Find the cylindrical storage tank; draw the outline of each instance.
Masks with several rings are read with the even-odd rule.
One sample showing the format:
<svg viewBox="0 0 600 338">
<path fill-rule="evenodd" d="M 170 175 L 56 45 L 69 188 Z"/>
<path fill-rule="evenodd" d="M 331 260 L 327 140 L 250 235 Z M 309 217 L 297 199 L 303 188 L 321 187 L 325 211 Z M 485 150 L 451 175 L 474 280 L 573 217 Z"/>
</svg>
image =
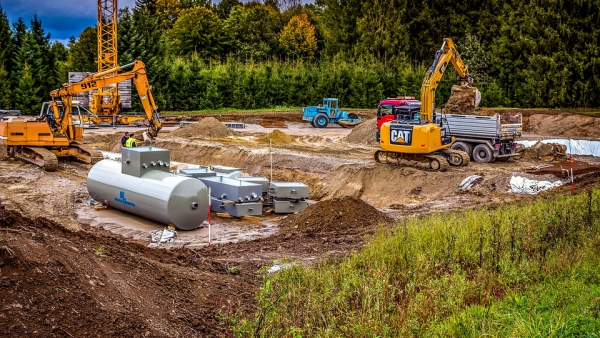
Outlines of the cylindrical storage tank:
<svg viewBox="0 0 600 338">
<path fill-rule="evenodd" d="M 167 172 L 154 170 L 145 173 L 140 178 L 121 173 L 121 163 L 111 160 L 102 160 L 94 165 L 89 172 L 87 182 L 88 192 L 93 199 L 117 209 L 144 217 L 165 224 L 172 224 L 182 230 L 191 230 L 200 226 L 208 216 L 209 191 L 207 187 L 199 180 L 187 177 L 177 176 Z"/>
</svg>

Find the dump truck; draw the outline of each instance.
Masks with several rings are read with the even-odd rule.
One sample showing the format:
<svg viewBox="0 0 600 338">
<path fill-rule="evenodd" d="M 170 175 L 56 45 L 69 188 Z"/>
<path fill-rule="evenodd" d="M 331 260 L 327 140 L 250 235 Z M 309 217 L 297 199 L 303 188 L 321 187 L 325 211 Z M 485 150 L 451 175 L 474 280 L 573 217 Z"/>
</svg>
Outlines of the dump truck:
<svg viewBox="0 0 600 338">
<path fill-rule="evenodd" d="M 446 134 L 454 138 L 451 149 L 465 151 L 475 162 L 488 163 L 496 161 L 505 161 L 514 156 L 517 156 L 515 139 L 522 135 L 522 115 L 518 114 L 504 118 L 498 114 L 490 116 L 449 114 L 443 114 L 438 120 L 438 123 L 441 117 Z"/>
<path fill-rule="evenodd" d="M 343 111 L 339 109 L 339 103 L 337 98 L 323 98 L 323 105 L 315 106 L 303 107 L 303 120 L 310 122 L 313 127 L 320 128 L 325 128 L 330 124 L 338 124 L 345 128 L 350 126 L 354 126 L 360 123 L 361 119 L 356 114 Z"/>
</svg>

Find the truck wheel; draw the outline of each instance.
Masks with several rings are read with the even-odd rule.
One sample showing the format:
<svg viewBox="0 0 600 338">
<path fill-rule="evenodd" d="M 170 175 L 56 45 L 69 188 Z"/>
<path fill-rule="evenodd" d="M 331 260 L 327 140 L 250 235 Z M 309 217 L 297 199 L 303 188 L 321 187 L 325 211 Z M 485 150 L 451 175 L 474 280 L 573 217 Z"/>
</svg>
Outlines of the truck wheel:
<svg viewBox="0 0 600 338">
<path fill-rule="evenodd" d="M 320 128 L 325 128 L 328 126 L 329 122 L 329 118 L 325 114 L 321 113 L 315 116 L 313 120 L 315 127 Z"/>
<path fill-rule="evenodd" d="M 474 147 L 472 157 L 473 155 L 473 159 L 477 162 L 484 163 L 488 163 L 493 161 L 492 150 L 485 144 L 478 144 L 478 145 Z"/>
<path fill-rule="evenodd" d="M 356 114 L 352 113 L 350 113 L 349 115 L 348 113 L 348 118 L 351 119 L 358 119 L 358 116 Z"/>
<path fill-rule="evenodd" d="M 473 152 L 473 148 L 472 147 L 469 143 L 463 142 L 457 141 L 459 142 L 454 142 L 451 147 L 451 149 L 455 150 L 459 150 L 463 151 L 469 155 L 469 157 L 471 157 Z"/>
</svg>

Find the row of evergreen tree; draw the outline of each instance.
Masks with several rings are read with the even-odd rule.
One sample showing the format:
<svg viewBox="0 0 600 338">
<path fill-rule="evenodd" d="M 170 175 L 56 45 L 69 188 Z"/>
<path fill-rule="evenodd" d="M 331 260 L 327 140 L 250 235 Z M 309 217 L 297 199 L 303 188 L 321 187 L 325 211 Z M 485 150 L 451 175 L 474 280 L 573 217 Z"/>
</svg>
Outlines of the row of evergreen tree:
<svg viewBox="0 0 600 338">
<path fill-rule="evenodd" d="M 135 8 L 119 10 L 119 64 L 125 64 L 137 59 L 144 61 L 160 107 L 164 110 L 188 110 L 233 107 L 242 109 L 316 104 L 323 97 L 339 97 L 345 107 L 374 108 L 381 98 L 399 95 L 419 96 L 422 79 L 444 37 L 452 37 L 483 94 L 482 105 L 529 107 L 600 107 L 600 57 L 598 47 L 600 40 L 600 0 L 582 0 L 567 2 L 560 0 L 527 0 L 523 1 L 469 0 L 458 3 L 447 0 L 426 1 L 402 0 L 316 0 L 314 4 L 302 5 L 299 0 L 267 0 L 242 4 L 237 0 L 222 0 L 217 5 L 208 0 L 136 0 Z M 67 71 L 96 71 L 97 43 L 96 29 L 90 26 L 69 41 L 68 48 L 57 42 L 52 44 L 38 17 L 34 16 L 28 27 L 21 18 L 11 25 L 0 7 L 0 109 L 13 108 L 34 114 L 50 91 L 67 80 Z M 438 89 L 437 104 L 445 102 L 456 77 L 450 70 Z"/>
</svg>

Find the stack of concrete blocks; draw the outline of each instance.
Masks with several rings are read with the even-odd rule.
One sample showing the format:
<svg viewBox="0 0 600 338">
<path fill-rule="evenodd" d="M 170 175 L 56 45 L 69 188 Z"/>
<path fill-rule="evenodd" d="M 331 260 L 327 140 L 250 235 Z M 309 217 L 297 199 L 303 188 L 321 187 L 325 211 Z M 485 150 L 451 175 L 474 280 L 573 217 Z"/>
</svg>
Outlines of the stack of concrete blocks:
<svg viewBox="0 0 600 338">
<path fill-rule="evenodd" d="M 300 212 L 307 208 L 308 204 L 305 200 L 309 198 L 309 187 L 305 184 L 298 182 L 271 182 L 269 189 L 269 202 L 275 214 L 284 213 L 291 213 Z"/>
<path fill-rule="evenodd" d="M 308 205 L 306 201 L 309 197 L 309 189 L 307 185 L 299 182 L 269 182 L 267 178 L 263 177 L 251 177 L 244 176 L 236 178 L 239 180 L 258 184 L 262 185 L 264 202 L 265 206 L 273 209 L 273 212 L 277 214 L 283 214 L 299 212 L 303 211 Z"/>
<path fill-rule="evenodd" d="M 258 216 L 262 215 L 263 202 L 262 189 L 261 185 L 248 182 L 239 181 L 234 178 L 242 175 L 240 168 L 218 167 L 208 167 L 197 169 L 184 169 L 180 170 L 180 174 L 192 176 L 203 182 L 211 191 L 211 210 L 215 212 L 226 213 L 234 217 L 253 216 Z"/>
<path fill-rule="evenodd" d="M 214 165 L 216 166 L 203 166 L 198 169 L 181 169 L 179 174 L 196 178 L 202 181 L 206 186 L 211 188 L 211 211 L 226 213 L 234 217 L 253 216 L 262 216 L 263 206 L 272 209 L 275 214 L 287 214 L 303 211 L 308 205 L 306 201 L 309 197 L 309 189 L 307 185 L 299 182 L 270 182 L 266 177 L 258 177 L 244 176 L 241 168 Z"/>
</svg>

